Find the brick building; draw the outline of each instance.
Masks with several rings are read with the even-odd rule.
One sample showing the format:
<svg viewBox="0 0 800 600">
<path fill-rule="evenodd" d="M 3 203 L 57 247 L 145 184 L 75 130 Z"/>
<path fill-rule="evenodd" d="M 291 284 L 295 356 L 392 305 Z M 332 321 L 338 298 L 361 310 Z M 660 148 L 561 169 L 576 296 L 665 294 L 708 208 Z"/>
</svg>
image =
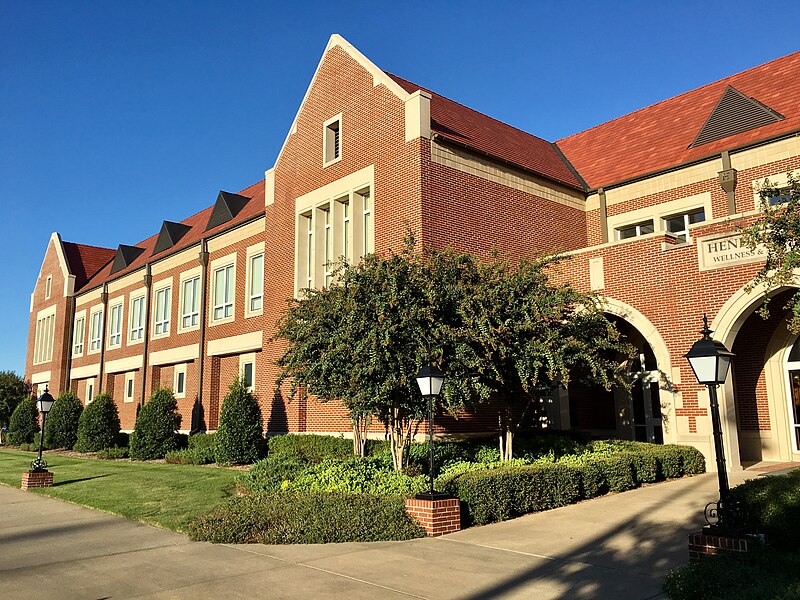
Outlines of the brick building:
<svg viewBox="0 0 800 600">
<path fill-rule="evenodd" d="M 268 432 L 349 432 L 349 421 L 342 409 L 303 398 L 288 402 L 273 392 L 281 346 L 270 339 L 286 301 L 303 288 L 329 284 L 328 260 L 400 247 L 405 228 L 412 227 L 425 247 L 453 246 L 488 258 L 495 247 L 511 259 L 557 250 L 571 254 L 564 276 L 581 289 L 598 291 L 605 299 L 608 313 L 641 352 L 631 366 L 632 392 L 571 388 L 555 397 L 548 414 L 551 425 L 644 440 L 693 444 L 710 457 L 713 449 L 707 393 L 696 384 L 683 355 L 697 338 L 703 312 L 708 314 L 716 336 L 737 354 L 732 375 L 721 394 L 726 452 L 733 468 L 754 460 L 800 460 L 800 345 L 783 324 L 779 309 L 766 322 L 754 314 L 760 296 L 744 290 L 764 259 L 740 248 L 737 227 L 756 219 L 758 187 L 767 179 L 780 186 L 800 164 L 800 53 L 795 53 L 552 143 L 500 122 L 378 68 L 340 36 L 332 35 L 275 163 L 258 183 L 236 193 L 220 192 L 214 205 L 178 223 L 165 222 L 157 236 L 109 250 L 65 241 L 53 233 L 32 295 L 26 374 L 36 386 L 58 392 L 71 386 L 85 402 L 102 390 L 114 395 L 125 430 L 133 427 L 137 407 L 157 384 L 176 390 L 185 430 L 216 427 L 221 399 L 236 374 L 243 373 L 260 401 Z M 492 421 L 477 415 L 443 423 L 449 432 L 490 430 Z"/>
</svg>

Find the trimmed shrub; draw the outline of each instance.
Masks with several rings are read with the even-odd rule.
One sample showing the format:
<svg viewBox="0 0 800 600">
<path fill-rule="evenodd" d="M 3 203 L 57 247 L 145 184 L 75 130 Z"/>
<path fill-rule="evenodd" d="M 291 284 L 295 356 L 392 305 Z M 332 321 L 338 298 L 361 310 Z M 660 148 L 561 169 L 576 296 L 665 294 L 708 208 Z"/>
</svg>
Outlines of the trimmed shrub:
<svg viewBox="0 0 800 600">
<path fill-rule="evenodd" d="M 412 539 L 425 536 L 422 528 L 407 515 L 403 499 L 398 497 L 381 497 L 365 495 L 328 493 L 290 493 L 286 492 L 232 498 L 227 505 L 208 515 L 199 517 L 189 524 L 189 533 L 191 540 L 221 543 L 251 543 L 274 544 L 359 542 Z"/>
<path fill-rule="evenodd" d="M 380 460 L 353 457 L 347 461 L 327 460 L 309 467 L 304 471 L 282 484 L 282 489 L 301 492 L 334 492 L 379 495 L 394 495 L 407 497 L 426 489 L 426 477 L 412 477 L 388 468 Z"/>
<path fill-rule="evenodd" d="M 111 396 L 105 392 L 97 395 L 95 399 L 85 407 L 79 419 L 78 434 L 75 449 L 80 452 L 95 452 L 109 448 L 113 448 L 120 429 L 120 422 L 117 408 Z"/>
<path fill-rule="evenodd" d="M 115 447 L 113 448 L 109 448 L 103 449 L 97 452 L 97 458 L 103 460 L 109 460 L 124 459 L 129 457 L 129 449 L 126 447 Z"/>
<path fill-rule="evenodd" d="M 212 433 L 197 433 L 188 437 L 188 448 L 192 449 L 195 448 L 213 448 L 216 443 L 216 434 Z"/>
<path fill-rule="evenodd" d="M 481 524 L 504 520 L 527 513 L 545 510 L 573 503 L 581 498 L 582 483 L 580 470 L 574 466 L 551 463 L 468 472 L 442 481 L 441 490 L 460 498 L 465 521 Z"/>
<path fill-rule="evenodd" d="M 280 491 L 284 483 L 292 480 L 306 469 L 308 465 L 295 455 L 289 454 L 270 454 L 264 459 L 256 462 L 249 471 L 240 475 L 237 481 L 243 488 L 255 493 Z"/>
<path fill-rule="evenodd" d="M 738 510 L 737 521 L 748 532 L 765 534 L 769 545 L 784 551 L 800 552 L 800 541 L 797 536 L 800 531 L 800 468 L 788 474 L 779 476 L 771 476 L 748 481 L 731 489 L 731 499 L 736 503 Z"/>
<path fill-rule="evenodd" d="M 676 445 L 651 445 L 650 450 L 655 456 L 659 466 L 659 479 L 665 479 L 682 477 L 684 472 L 683 467 L 683 447 Z"/>
<path fill-rule="evenodd" d="M 134 431 L 131 435 L 129 450 L 131 458 L 139 460 L 150 460 L 164 458 L 167 453 L 178 449 L 178 442 L 175 431 L 180 427 L 181 417 L 177 410 L 177 402 L 172 391 L 166 388 L 162 388 L 155 391 L 141 409 L 137 417 Z"/>
<path fill-rule="evenodd" d="M 689 446 L 679 446 L 682 455 L 683 475 L 694 475 L 704 473 L 706 470 L 705 459 L 703 454 L 696 448 Z"/>
<path fill-rule="evenodd" d="M 14 445 L 30 444 L 34 442 L 36 434 L 39 430 L 38 419 L 38 412 L 34 398 L 26 398 L 17 405 L 10 417 L 8 435 L 7 439 L 9 444 Z"/>
<path fill-rule="evenodd" d="M 608 492 L 608 483 L 604 472 L 596 462 L 588 462 L 576 465 L 581 475 L 581 482 L 582 498 L 589 499 L 602 495 Z"/>
<path fill-rule="evenodd" d="M 352 440 L 334 436 L 286 434 L 271 437 L 268 442 L 268 452 L 270 456 L 280 455 L 286 457 L 292 457 L 306 464 L 317 464 L 327 459 L 347 460 L 354 457 Z"/>
<path fill-rule="evenodd" d="M 215 456 L 216 462 L 222 464 L 247 464 L 255 462 L 260 456 L 263 436 L 262 431 L 261 413 L 258 403 L 253 395 L 246 388 L 241 378 L 237 378 L 230 387 L 228 395 L 224 399 L 221 410 L 218 429 L 216 433 Z"/>
<path fill-rule="evenodd" d="M 215 461 L 215 450 L 213 446 L 200 446 L 197 447 L 171 451 L 165 455 L 166 462 L 172 464 L 187 464 L 198 465 L 213 464 Z"/>
<path fill-rule="evenodd" d="M 45 432 L 44 445 L 48 448 L 61 448 L 72 449 L 77 441 L 79 419 L 83 410 L 83 404 L 73 390 L 65 390 L 58 397 L 54 403 L 45 423 Z"/>
</svg>

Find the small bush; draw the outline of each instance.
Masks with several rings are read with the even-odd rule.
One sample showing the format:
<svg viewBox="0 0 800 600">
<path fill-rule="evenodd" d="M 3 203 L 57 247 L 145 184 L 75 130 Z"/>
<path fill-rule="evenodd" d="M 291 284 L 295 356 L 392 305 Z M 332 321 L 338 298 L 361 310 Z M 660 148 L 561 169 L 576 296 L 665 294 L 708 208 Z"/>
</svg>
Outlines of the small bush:
<svg viewBox="0 0 800 600">
<path fill-rule="evenodd" d="M 27 398 L 18 404 L 11 415 L 9 423 L 8 440 L 8 444 L 19 446 L 23 444 L 30 444 L 34 442 L 35 435 L 39 431 L 38 418 L 38 412 L 34 398 Z"/>
<path fill-rule="evenodd" d="M 659 466 L 659 479 L 666 479 L 682 477 L 684 472 L 683 467 L 683 455 L 682 446 L 672 445 L 651 445 L 650 450 L 655 456 Z"/>
<path fill-rule="evenodd" d="M 215 461 L 215 451 L 213 446 L 197 447 L 171 451 L 165 455 L 166 462 L 172 464 L 187 464 L 198 465 L 213 464 Z"/>
<path fill-rule="evenodd" d="M 216 462 L 222 464 L 247 464 L 255 462 L 260 456 L 263 437 L 260 407 L 254 396 L 246 388 L 242 380 L 238 377 L 230 387 L 228 395 L 224 399 L 220 415 L 219 425 L 216 435 L 215 454 Z"/>
<path fill-rule="evenodd" d="M 412 539 L 424 536 L 424 532 L 406 513 L 403 499 L 398 497 L 380 497 L 364 495 L 329 493 L 275 493 L 233 498 L 227 505 L 210 514 L 195 519 L 188 528 L 191 540 L 221 543 L 246 543 L 279 544 L 357 542 Z"/>
<path fill-rule="evenodd" d="M 188 448 L 192 449 L 195 448 L 213 448 L 216 443 L 216 434 L 212 433 L 200 433 L 188 436 Z"/>
<path fill-rule="evenodd" d="M 75 449 L 80 452 L 95 452 L 105 449 L 114 447 L 120 428 L 120 422 L 117 408 L 111 396 L 107 393 L 101 393 L 89 404 L 85 407 L 79 419 L 78 434 Z"/>
<path fill-rule="evenodd" d="M 46 419 L 44 445 L 49 449 L 60 448 L 72 449 L 77 441 L 78 426 L 80 417 L 83 410 L 83 404 L 73 390 L 66 390 L 59 395 Z"/>
<path fill-rule="evenodd" d="M 239 476 L 238 483 L 246 489 L 254 493 L 280 491 L 284 483 L 292 480 L 307 468 L 309 465 L 293 454 L 270 454 L 264 459 L 256 462 L 249 471 Z"/>
<path fill-rule="evenodd" d="M 581 498 L 581 475 L 578 468 L 564 464 L 538 464 L 525 466 L 466 472 L 441 482 L 441 490 L 460 498 L 466 522 L 482 524 L 503 520 L 531 512 L 545 510 L 573 503 Z"/>
<path fill-rule="evenodd" d="M 114 447 L 100 450 L 97 453 L 97 458 L 103 460 L 111 460 L 124 459 L 129 457 L 129 449 L 126 447 Z"/>
<path fill-rule="evenodd" d="M 130 437 L 130 457 L 139 460 L 150 460 L 163 458 L 167 453 L 177 449 L 178 443 L 176 436 L 176 430 L 180 427 L 181 417 L 177 410 L 177 402 L 172 391 L 164 387 L 155 391 L 141 409 L 137 417 L 134 431 Z"/>
<path fill-rule="evenodd" d="M 288 434 L 271 437 L 268 442 L 269 456 L 280 455 L 286 457 L 293 457 L 306 464 L 317 464 L 327 459 L 347 460 L 353 457 L 353 441 L 342 437 L 319 435 L 309 435 Z"/>
<path fill-rule="evenodd" d="M 633 462 L 629 453 L 619 453 L 607 456 L 591 457 L 586 459 L 587 462 L 594 463 L 599 469 L 603 475 L 608 487 L 609 491 L 620 492 L 634 489 L 637 485 L 634 474 Z"/>
<path fill-rule="evenodd" d="M 388 468 L 380 461 L 368 458 L 352 458 L 347 461 L 327 460 L 309 467 L 304 471 L 282 485 L 282 489 L 301 492 L 334 492 L 379 495 L 394 495 L 407 497 L 426 489 L 426 477 L 412 477 Z"/>
<path fill-rule="evenodd" d="M 800 468 L 786 475 L 765 477 L 748 481 L 731 490 L 731 498 L 736 504 L 738 509 L 737 522 L 748 532 L 765 534 L 769 545 L 784 551 L 800 552 L 800 541 L 797 536 L 800 531 Z"/>
<path fill-rule="evenodd" d="M 689 446 L 679 446 L 682 455 L 683 475 L 694 475 L 704 473 L 706 470 L 705 459 L 703 454 L 696 448 Z"/>
</svg>

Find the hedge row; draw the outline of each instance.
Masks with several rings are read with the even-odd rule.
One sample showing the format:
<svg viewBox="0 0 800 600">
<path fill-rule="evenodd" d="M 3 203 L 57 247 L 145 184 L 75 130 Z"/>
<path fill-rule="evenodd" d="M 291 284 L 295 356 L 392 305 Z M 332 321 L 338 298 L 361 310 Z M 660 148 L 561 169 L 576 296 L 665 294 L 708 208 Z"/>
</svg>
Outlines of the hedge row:
<svg viewBox="0 0 800 600">
<path fill-rule="evenodd" d="M 404 500 L 400 497 L 376 496 L 334 493 L 292 493 L 288 492 L 245 496 L 231 499 L 228 504 L 210 514 L 196 518 L 188 527 L 191 540 L 221 543 L 248 543 L 281 544 L 403 540 L 425 536 L 423 530 L 405 512 Z"/>
<path fill-rule="evenodd" d="M 655 446 L 645 445 L 608 455 L 586 454 L 566 461 L 468 471 L 439 479 L 438 488 L 461 499 L 464 524 L 474 523 L 481 524 L 504 520 L 528 513 L 555 508 L 613 491 L 625 491 L 649 482 L 703 472 L 705 468 L 702 454 L 696 448 L 672 445 Z"/>
</svg>

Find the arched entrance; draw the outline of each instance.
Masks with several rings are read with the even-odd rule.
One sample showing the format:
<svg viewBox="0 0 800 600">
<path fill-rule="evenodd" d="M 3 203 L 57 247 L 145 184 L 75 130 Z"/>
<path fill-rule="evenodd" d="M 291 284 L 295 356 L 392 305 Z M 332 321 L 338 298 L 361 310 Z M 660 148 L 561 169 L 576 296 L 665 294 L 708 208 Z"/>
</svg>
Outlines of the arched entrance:
<svg viewBox="0 0 800 600">
<path fill-rule="evenodd" d="M 785 375 L 787 387 L 788 412 L 790 431 L 790 448 L 793 453 L 800 453 L 800 338 L 795 337 L 795 340 L 787 356 L 785 367 Z"/>
</svg>

